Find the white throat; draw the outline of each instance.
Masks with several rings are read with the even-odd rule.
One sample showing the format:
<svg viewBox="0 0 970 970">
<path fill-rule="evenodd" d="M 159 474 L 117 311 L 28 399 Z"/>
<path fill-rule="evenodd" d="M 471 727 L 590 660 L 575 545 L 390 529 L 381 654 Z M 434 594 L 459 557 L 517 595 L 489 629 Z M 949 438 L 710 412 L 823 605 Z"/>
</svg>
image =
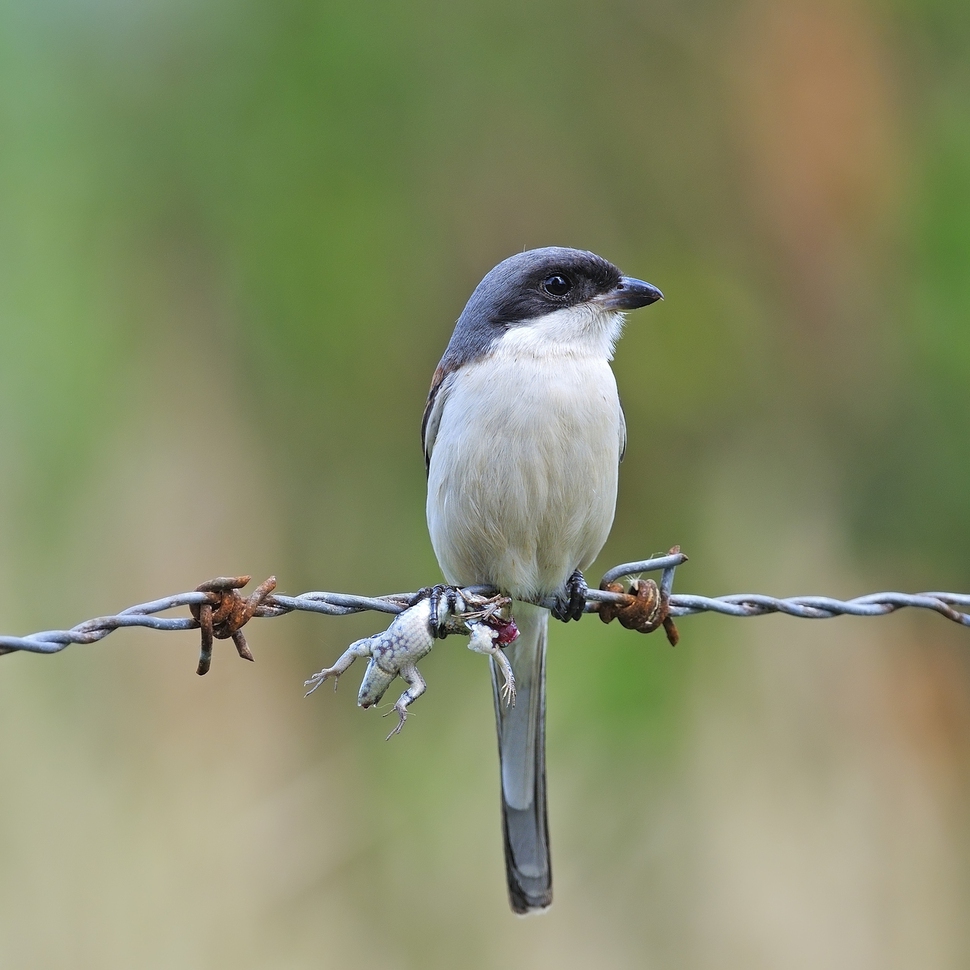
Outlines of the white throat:
<svg viewBox="0 0 970 970">
<path fill-rule="evenodd" d="M 612 360 L 616 343 L 621 333 L 625 317 L 620 312 L 602 309 L 592 304 L 584 304 L 554 311 L 537 318 L 514 325 L 492 345 L 491 355 L 520 357 L 525 356 L 541 357 L 560 356 Z"/>
</svg>

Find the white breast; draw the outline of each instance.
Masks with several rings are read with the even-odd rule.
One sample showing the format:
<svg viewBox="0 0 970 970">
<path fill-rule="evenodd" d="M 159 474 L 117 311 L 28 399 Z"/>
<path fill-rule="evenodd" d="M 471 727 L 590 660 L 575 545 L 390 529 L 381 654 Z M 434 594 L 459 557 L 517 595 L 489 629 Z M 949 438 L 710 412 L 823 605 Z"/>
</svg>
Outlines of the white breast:
<svg viewBox="0 0 970 970">
<path fill-rule="evenodd" d="M 548 352 L 548 343 L 525 330 L 504 336 L 497 351 L 484 360 L 461 368 L 450 378 L 438 424 L 429 468 L 428 521 L 435 552 L 448 581 L 460 584 L 491 583 L 518 597 L 530 598 L 557 592 L 575 569 L 589 566 L 607 538 L 615 510 L 618 462 L 624 430 L 615 382 L 606 353 L 559 346 L 555 355 Z"/>
</svg>

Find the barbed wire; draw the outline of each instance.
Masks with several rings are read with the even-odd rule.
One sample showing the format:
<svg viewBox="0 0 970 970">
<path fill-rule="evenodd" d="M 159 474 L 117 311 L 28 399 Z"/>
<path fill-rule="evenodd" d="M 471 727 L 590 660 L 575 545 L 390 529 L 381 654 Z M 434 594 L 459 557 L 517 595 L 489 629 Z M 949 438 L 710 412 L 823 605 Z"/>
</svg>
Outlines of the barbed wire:
<svg viewBox="0 0 970 970">
<path fill-rule="evenodd" d="M 180 593 L 127 608 L 116 615 L 96 617 L 68 629 L 43 631 L 20 637 L 0 635 L 0 655 L 18 651 L 52 655 L 73 644 L 93 644 L 120 628 L 139 627 L 163 631 L 201 630 L 203 643 L 198 673 L 208 671 L 213 639 L 232 638 L 241 657 L 252 660 L 241 629 L 252 617 L 271 618 L 299 611 L 341 616 L 367 611 L 398 615 L 439 587 L 432 587 L 412 593 L 395 593 L 376 597 L 317 591 L 290 596 L 274 592 L 276 581 L 271 577 L 246 599 L 237 592 L 251 581 L 249 576 L 215 578 L 191 592 Z M 882 616 L 903 608 L 929 609 L 961 625 L 970 626 L 970 594 L 943 592 L 904 593 L 883 591 L 845 600 L 815 595 L 780 598 L 759 594 L 731 594 L 714 597 L 672 592 L 674 571 L 688 559 L 676 546 L 665 556 L 618 565 L 603 575 L 600 589 L 585 589 L 585 613 L 597 612 L 606 623 L 614 617 L 629 628 L 649 633 L 663 625 L 672 644 L 678 639 L 672 618 L 712 612 L 734 617 L 749 617 L 775 613 L 806 619 L 829 619 L 841 615 Z M 497 591 L 488 587 L 470 587 L 463 591 L 471 597 L 494 597 Z M 155 614 L 188 606 L 189 617 L 162 617 Z M 642 573 L 661 571 L 661 585 L 638 578 Z M 555 609 L 557 600 L 548 597 L 537 604 Z M 637 576 L 625 590 L 621 582 Z M 449 628 L 447 632 L 463 632 L 457 628 Z"/>
</svg>

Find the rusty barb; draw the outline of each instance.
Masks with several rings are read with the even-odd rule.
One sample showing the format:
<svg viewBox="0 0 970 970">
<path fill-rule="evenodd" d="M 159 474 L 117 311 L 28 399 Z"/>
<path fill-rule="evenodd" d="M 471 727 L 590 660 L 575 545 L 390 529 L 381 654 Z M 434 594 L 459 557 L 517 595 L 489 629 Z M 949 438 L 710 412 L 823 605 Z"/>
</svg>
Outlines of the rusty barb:
<svg viewBox="0 0 970 970">
<path fill-rule="evenodd" d="M 197 672 L 200 676 L 206 674 L 210 668 L 212 655 L 213 639 L 232 639 L 240 657 L 249 661 L 255 661 L 241 628 L 255 615 L 276 586 L 276 577 L 269 577 L 246 599 L 237 592 L 251 581 L 251 576 L 235 577 L 220 577 L 201 584 L 195 591 L 210 594 L 205 602 L 190 605 L 190 612 L 201 629 L 201 650 Z"/>
<path fill-rule="evenodd" d="M 247 598 L 239 592 L 250 580 L 248 576 L 218 578 L 202 584 L 197 589 L 128 608 L 117 615 L 96 617 L 67 630 L 48 630 L 21 637 L 0 636 L 0 655 L 18 651 L 54 655 L 69 645 L 98 642 L 118 628 L 135 626 L 168 631 L 201 629 L 202 644 L 197 673 L 204 674 L 210 667 L 214 639 L 232 639 L 241 658 L 253 660 L 241 628 L 253 617 L 277 617 L 297 610 L 339 617 L 368 610 L 397 615 L 414 606 L 415 593 L 398 593 L 375 597 L 329 592 L 307 592 L 295 597 L 275 593 L 276 578 L 267 579 Z M 672 645 L 679 639 L 673 619 L 707 611 L 741 618 L 776 613 L 807 619 L 827 619 L 842 615 L 863 616 L 885 615 L 905 607 L 932 610 L 954 622 L 970 628 L 970 593 L 927 592 L 912 594 L 896 592 L 873 593 L 844 601 L 824 596 L 773 597 L 760 594 L 731 594 L 715 597 L 672 592 L 674 570 L 688 559 L 676 546 L 668 554 L 642 561 L 618 565 L 604 574 L 599 589 L 587 589 L 585 613 L 598 613 L 604 623 L 616 619 L 626 628 L 648 633 L 663 627 Z M 470 587 L 463 592 L 491 596 L 499 591 L 485 587 Z M 190 616 L 156 616 L 177 607 L 188 608 Z M 661 572 L 660 582 L 640 578 L 641 573 Z M 550 609 L 557 605 L 553 597 L 537 603 Z M 465 628 L 455 620 L 455 632 Z"/>
<path fill-rule="evenodd" d="M 650 579 L 635 578 L 631 581 L 629 590 L 625 591 L 621 582 L 607 580 L 610 574 L 605 575 L 600 590 L 617 594 L 624 598 L 594 604 L 591 610 L 597 612 L 605 624 L 617 619 L 624 628 L 650 634 L 663 625 L 669 645 L 676 646 L 679 641 L 679 633 L 670 614 L 670 597 L 676 566 L 688 560 L 682 553 L 679 545 L 671 548 L 668 557 L 678 560 L 664 567 L 660 585 Z"/>
</svg>

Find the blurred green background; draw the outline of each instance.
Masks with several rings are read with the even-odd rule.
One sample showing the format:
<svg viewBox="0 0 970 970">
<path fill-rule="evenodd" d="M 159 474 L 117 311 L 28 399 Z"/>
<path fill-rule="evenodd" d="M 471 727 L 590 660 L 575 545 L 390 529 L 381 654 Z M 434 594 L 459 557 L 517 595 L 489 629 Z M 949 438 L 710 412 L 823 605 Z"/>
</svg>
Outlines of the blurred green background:
<svg viewBox="0 0 970 970">
<path fill-rule="evenodd" d="M 372 593 L 416 588 L 439 578 L 426 533 L 419 423 L 429 379 L 468 293 L 494 263 L 519 249 L 552 244 L 589 248 L 664 289 L 666 302 L 631 318 L 615 364 L 630 431 L 616 525 L 597 569 L 682 544 L 692 561 L 677 573 L 681 592 L 855 595 L 884 588 L 970 590 L 970 8 L 964 0 L 524 3 L 14 0 L 0 9 L 0 629 L 12 634 L 64 626 L 230 573 L 277 574 L 281 590 L 332 589 Z M 304 701 L 301 682 L 382 621 L 292 616 L 252 626 L 253 666 L 219 643 L 212 674 L 195 678 L 196 635 L 128 631 L 48 659 L 20 654 L 0 658 L 0 968 L 382 967 L 956 968 L 970 963 L 970 666 L 970 634 L 930 614 L 871 620 L 686 618 L 679 648 L 590 621 L 552 630 L 548 748 L 556 904 L 544 918 L 513 919 L 505 902 L 490 691 L 485 661 L 449 640 L 421 665 L 430 687 L 402 736 L 385 745 L 388 722 L 354 707 L 359 672 Z"/>
</svg>

